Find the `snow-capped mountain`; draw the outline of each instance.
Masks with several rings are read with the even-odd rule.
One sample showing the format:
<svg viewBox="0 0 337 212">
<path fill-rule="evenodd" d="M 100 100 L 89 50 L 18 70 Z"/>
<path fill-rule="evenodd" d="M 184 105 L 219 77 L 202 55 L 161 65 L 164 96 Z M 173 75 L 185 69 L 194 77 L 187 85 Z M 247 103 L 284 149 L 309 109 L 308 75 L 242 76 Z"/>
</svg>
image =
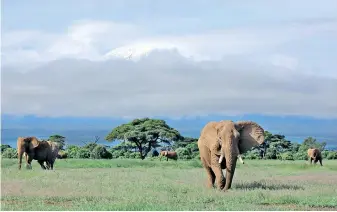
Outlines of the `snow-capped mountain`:
<svg viewBox="0 0 337 212">
<path fill-rule="evenodd" d="M 138 60 L 142 58 L 143 57 L 147 57 L 151 52 L 156 51 L 173 51 L 171 50 L 178 51 L 183 56 L 187 56 L 182 50 L 183 48 L 171 43 L 155 42 L 146 42 L 144 43 L 137 43 L 132 45 L 128 45 L 113 49 L 104 55 L 104 59 L 122 58 L 127 59 L 134 60 Z"/>
</svg>

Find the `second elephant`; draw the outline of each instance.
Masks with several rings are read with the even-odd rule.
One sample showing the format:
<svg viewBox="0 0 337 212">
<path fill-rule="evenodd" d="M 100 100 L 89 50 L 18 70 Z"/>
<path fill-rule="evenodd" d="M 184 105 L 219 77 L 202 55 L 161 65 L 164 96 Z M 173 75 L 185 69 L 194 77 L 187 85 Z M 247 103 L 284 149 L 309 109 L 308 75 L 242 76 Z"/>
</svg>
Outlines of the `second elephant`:
<svg viewBox="0 0 337 212">
<path fill-rule="evenodd" d="M 177 160 L 177 153 L 174 151 L 161 151 L 160 154 L 160 162 L 163 156 L 167 158 L 167 162 L 169 158 L 172 159 Z"/>
<path fill-rule="evenodd" d="M 322 156 L 320 150 L 316 148 L 309 148 L 308 151 L 307 151 L 310 162 L 311 165 L 313 160 L 314 160 L 314 164 L 318 163 L 316 162 L 319 161 L 321 166 L 323 166 L 322 163 Z"/>
<path fill-rule="evenodd" d="M 19 169 L 21 169 L 21 165 L 22 161 L 23 153 L 27 153 L 25 154 L 26 164 L 27 168 L 31 168 L 31 163 L 33 159 L 37 160 L 40 165 L 42 169 L 46 169 L 46 168 L 43 163 L 46 162 L 49 170 L 49 168 L 53 169 L 53 165 L 57 156 L 59 150 L 58 146 L 55 142 L 47 141 L 40 141 L 35 137 L 19 137 L 17 141 L 17 145 L 18 155 Z"/>
<path fill-rule="evenodd" d="M 213 121 L 206 124 L 204 128 L 201 130 L 201 134 L 198 140 L 198 146 L 200 153 L 200 158 L 208 177 L 208 187 L 213 187 L 216 179 L 218 188 L 224 191 L 231 188 L 232 180 L 234 175 L 237 159 L 241 159 L 240 155 L 248 151 L 253 147 L 263 143 L 264 141 L 264 129 L 256 123 L 251 121 L 244 121 L 234 122 L 229 120 L 217 122 Z M 225 179 L 222 170 L 222 169 L 226 169 L 226 177 Z"/>
</svg>

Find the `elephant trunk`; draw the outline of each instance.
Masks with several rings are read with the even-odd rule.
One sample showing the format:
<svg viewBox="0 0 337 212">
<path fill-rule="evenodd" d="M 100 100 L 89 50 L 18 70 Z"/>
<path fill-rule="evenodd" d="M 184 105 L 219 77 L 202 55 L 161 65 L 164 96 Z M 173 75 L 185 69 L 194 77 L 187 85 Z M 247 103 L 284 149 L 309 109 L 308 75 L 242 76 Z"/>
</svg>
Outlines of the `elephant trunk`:
<svg viewBox="0 0 337 212">
<path fill-rule="evenodd" d="M 230 157 L 229 160 L 226 160 L 226 183 L 224 188 L 224 192 L 225 191 L 231 188 L 232 181 L 234 176 L 236 165 L 236 161 L 237 161 L 235 157 Z"/>
</svg>

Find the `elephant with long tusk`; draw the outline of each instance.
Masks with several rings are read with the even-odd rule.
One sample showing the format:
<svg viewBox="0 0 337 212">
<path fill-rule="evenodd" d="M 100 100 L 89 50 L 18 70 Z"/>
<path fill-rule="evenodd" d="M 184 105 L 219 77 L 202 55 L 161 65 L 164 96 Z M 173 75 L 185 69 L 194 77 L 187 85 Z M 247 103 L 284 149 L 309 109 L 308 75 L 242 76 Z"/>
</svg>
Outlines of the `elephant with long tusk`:
<svg viewBox="0 0 337 212">
<path fill-rule="evenodd" d="M 208 176 L 208 187 L 213 187 L 216 179 L 218 188 L 225 191 L 231 188 L 231 186 L 235 170 L 237 159 L 244 165 L 241 155 L 249 150 L 253 147 L 262 144 L 264 141 L 264 129 L 256 123 L 251 121 L 244 121 L 234 122 L 230 120 L 224 120 L 226 121 L 215 122 L 215 121 L 207 123 L 201 131 L 201 134 L 198 140 L 198 146 L 200 153 L 200 158 Z M 226 169 L 226 178 L 225 178 L 221 169 Z"/>
</svg>

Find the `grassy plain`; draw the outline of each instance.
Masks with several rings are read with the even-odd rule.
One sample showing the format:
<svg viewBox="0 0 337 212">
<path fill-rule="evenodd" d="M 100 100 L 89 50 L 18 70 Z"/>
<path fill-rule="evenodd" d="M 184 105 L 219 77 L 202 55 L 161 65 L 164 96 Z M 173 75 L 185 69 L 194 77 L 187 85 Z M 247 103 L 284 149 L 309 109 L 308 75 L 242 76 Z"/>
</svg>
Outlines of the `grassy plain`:
<svg viewBox="0 0 337 212">
<path fill-rule="evenodd" d="M 290 161 L 246 160 L 244 165 L 238 163 L 231 191 L 221 192 L 215 189 L 209 189 L 205 188 L 206 174 L 198 160 L 188 161 L 131 160 L 77 160 L 73 159 L 63 160 L 56 160 L 54 171 L 43 171 L 37 162 L 32 162 L 33 170 L 17 170 L 17 160 L 7 159 L 1 159 L 1 210 L 134 210 L 230 210 L 337 210 L 337 161 L 323 160 L 323 167 L 317 166 L 310 166 L 307 161 Z"/>
</svg>

